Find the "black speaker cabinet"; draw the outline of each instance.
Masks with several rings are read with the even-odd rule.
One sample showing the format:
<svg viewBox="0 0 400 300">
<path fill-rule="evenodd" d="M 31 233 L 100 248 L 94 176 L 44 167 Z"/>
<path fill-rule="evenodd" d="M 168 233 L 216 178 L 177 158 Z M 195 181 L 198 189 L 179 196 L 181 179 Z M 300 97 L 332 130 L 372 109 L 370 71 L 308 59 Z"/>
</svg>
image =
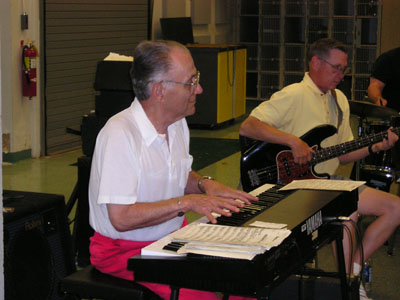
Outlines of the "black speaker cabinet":
<svg viewBox="0 0 400 300">
<path fill-rule="evenodd" d="M 96 114 L 100 117 L 109 118 L 115 114 L 130 106 L 135 97 L 132 87 L 132 84 L 130 76 L 130 69 L 133 62 L 125 61 L 100 61 L 97 65 L 94 87 L 95 91 L 95 108 Z"/>
<path fill-rule="evenodd" d="M 26 192 L 3 190 L 4 243 L 5 296 L 5 300 L 56 300 L 63 299 L 58 290 L 58 286 L 60 279 L 76 270 L 72 254 L 71 237 L 68 224 L 66 220 L 64 196 L 60 195 Z"/>
<path fill-rule="evenodd" d="M 133 91 L 103 91 L 95 91 L 95 106 L 96 114 L 100 117 L 107 118 L 107 119 L 119 112 L 129 107 L 134 99 L 135 97 Z"/>
</svg>

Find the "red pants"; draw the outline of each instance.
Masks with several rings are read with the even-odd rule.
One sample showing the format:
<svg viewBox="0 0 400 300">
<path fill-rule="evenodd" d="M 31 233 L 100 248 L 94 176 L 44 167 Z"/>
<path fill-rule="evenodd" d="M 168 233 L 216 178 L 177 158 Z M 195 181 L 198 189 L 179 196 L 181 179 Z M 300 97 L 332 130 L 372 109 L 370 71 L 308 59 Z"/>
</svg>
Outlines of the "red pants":
<svg viewBox="0 0 400 300">
<path fill-rule="evenodd" d="M 91 259 L 91 264 L 95 266 L 100 271 L 114 276 L 133 281 L 134 279 L 134 275 L 132 271 L 127 270 L 127 263 L 129 258 L 140 253 L 142 248 L 152 243 L 153 242 L 142 242 L 123 240 L 119 239 L 115 240 L 104 236 L 96 232 L 91 239 L 90 247 Z M 183 288 L 179 290 L 179 300 L 193 300 L 198 299 L 221 300 L 215 293 L 197 290 L 185 289 Z M 159 295 L 166 300 L 170 299 L 170 287 L 167 285 L 145 282 L 137 282 L 148 288 Z M 245 299 L 244 297 L 231 296 L 230 299 L 234 300 Z"/>
</svg>

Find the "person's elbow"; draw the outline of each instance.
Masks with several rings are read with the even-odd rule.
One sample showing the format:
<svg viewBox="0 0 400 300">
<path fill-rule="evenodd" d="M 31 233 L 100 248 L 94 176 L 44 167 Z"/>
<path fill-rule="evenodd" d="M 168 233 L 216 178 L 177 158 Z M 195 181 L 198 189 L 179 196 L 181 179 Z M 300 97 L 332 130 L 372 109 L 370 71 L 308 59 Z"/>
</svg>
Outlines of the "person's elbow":
<svg viewBox="0 0 400 300">
<path fill-rule="evenodd" d="M 252 120 L 250 118 L 252 117 L 250 117 L 246 119 L 245 120 L 240 126 L 239 129 L 239 134 L 243 136 L 249 136 L 249 132 L 251 132 L 251 128 L 252 128 L 251 124 Z"/>
<path fill-rule="evenodd" d="M 132 223 L 133 218 L 129 216 L 129 212 L 130 210 L 129 206 L 125 205 L 109 204 L 107 205 L 108 211 L 108 216 L 111 224 L 117 232 L 124 232 L 128 231 L 133 230 L 139 227 L 133 222 Z"/>
<path fill-rule="evenodd" d="M 369 85 L 367 89 L 368 96 L 371 98 L 382 93 L 384 86 L 385 88 L 385 83 L 373 77 L 370 77 L 370 80 Z"/>
<path fill-rule="evenodd" d="M 127 226 L 126 222 L 125 224 L 121 219 L 115 218 L 110 218 L 110 221 L 115 230 L 119 232 L 125 232 L 133 229 L 135 229 L 131 227 L 133 226 Z"/>
</svg>

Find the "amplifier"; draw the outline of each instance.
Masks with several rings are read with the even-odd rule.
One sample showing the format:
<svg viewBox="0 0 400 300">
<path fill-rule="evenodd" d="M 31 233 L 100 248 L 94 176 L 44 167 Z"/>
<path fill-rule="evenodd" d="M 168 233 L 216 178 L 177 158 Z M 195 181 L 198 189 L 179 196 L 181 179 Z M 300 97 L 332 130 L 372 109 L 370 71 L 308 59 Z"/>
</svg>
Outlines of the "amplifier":
<svg viewBox="0 0 400 300">
<path fill-rule="evenodd" d="M 59 280 L 76 270 L 72 253 L 71 236 L 65 214 L 65 207 L 64 196 L 59 195 L 17 191 L 3 190 L 4 245 L 5 294 L 6 300 L 58 300 L 63 298 L 58 291 Z"/>
</svg>

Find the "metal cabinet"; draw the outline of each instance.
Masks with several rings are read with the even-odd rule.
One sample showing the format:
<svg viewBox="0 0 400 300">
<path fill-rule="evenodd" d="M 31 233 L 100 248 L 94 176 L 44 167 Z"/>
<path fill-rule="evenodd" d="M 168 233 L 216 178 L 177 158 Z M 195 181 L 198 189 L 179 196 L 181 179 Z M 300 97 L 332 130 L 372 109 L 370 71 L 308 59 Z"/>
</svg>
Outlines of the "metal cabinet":
<svg viewBox="0 0 400 300">
<path fill-rule="evenodd" d="M 196 110 L 195 115 L 187 117 L 188 124 L 193 125 L 200 125 L 206 127 L 213 127 L 239 117 L 245 114 L 246 98 L 246 48 L 238 44 L 194 44 L 188 46 L 193 58 L 195 65 L 201 74 L 200 83 L 203 88 L 203 93 L 197 95 Z"/>
<path fill-rule="evenodd" d="M 237 39 L 239 43 L 245 44 L 248 50 L 247 55 L 247 100 L 266 100 L 275 92 L 287 85 L 301 80 L 307 67 L 307 50 L 310 44 L 321 38 L 330 37 L 342 41 L 346 46 L 348 51 L 351 73 L 347 75 L 339 87 L 350 100 L 363 100 L 368 86 L 370 71 L 380 48 L 380 25 L 381 19 L 382 1 L 375 0 L 237 0 Z"/>
</svg>

